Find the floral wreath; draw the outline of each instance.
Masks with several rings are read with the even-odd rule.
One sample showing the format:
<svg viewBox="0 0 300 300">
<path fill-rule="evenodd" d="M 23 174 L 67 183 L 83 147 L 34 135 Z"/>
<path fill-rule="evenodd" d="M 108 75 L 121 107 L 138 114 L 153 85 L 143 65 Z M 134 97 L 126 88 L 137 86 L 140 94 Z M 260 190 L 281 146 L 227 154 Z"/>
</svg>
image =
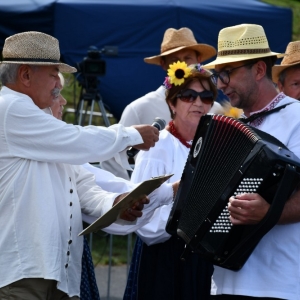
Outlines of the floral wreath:
<svg viewBox="0 0 300 300">
<path fill-rule="evenodd" d="M 170 89 L 174 83 L 175 86 L 179 86 L 184 83 L 185 79 L 186 78 L 191 74 L 192 70 L 196 70 L 201 73 L 207 73 L 210 75 L 212 74 L 208 70 L 204 69 L 200 63 L 193 65 L 189 66 L 184 62 L 176 61 L 178 62 L 169 65 L 169 68 L 167 73 L 168 75 L 165 79 L 164 83 L 162 84 L 164 85 L 166 89 Z"/>
</svg>

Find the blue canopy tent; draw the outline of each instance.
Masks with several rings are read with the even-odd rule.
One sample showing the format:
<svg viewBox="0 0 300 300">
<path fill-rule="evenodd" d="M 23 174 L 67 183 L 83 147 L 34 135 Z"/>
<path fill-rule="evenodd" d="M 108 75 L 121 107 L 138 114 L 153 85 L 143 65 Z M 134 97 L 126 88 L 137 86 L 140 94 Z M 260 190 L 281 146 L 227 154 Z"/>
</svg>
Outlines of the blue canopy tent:
<svg viewBox="0 0 300 300">
<path fill-rule="evenodd" d="M 160 67 L 144 63 L 143 58 L 155 55 L 160 53 L 160 46 L 165 30 L 170 27 L 176 28 L 185 27 L 192 29 L 198 42 L 210 44 L 217 48 L 218 33 L 222 28 L 243 23 L 252 23 L 262 25 L 266 32 L 271 50 L 278 52 L 284 52 L 287 44 L 291 41 L 292 27 L 292 13 L 290 9 L 276 7 L 254 0 L 224 0 L 220 1 L 202 0 L 58 0 L 17 0 L 10 2 L 6 0 L 0 0 L 0 45 L 2 49 L 6 37 L 15 33 L 32 30 L 45 32 L 58 38 L 63 61 L 74 66 L 85 57 L 90 46 L 95 46 L 101 49 L 107 45 L 118 46 L 118 56 L 112 57 L 101 54 L 101 58 L 106 62 L 106 72 L 104 76 L 99 77 L 100 81 L 98 88 L 104 102 L 118 120 L 127 104 L 148 92 L 156 89 L 164 81 L 165 73 Z"/>
</svg>

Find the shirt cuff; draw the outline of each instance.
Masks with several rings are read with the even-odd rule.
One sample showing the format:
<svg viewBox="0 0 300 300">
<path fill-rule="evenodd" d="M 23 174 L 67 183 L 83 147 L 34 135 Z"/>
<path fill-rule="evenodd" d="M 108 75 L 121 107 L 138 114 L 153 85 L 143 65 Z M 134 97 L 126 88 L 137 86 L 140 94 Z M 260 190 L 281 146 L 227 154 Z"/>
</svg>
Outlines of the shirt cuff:
<svg viewBox="0 0 300 300">
<path fill-rule="evenodd" d="M 137 130 L 135 128 L 131 127 L 124 127 L 130 139 L 129 145 L 132 146 L 144 143 L 144 142 L 141 136 Z M 124 150 L 116 154 L 114 157 L 117 163 L 125 169 L 128 170 L 132 171 L 133 170 L 131 166 L 128 161 L 127 150 L 127 149 Z"/>
<path fill-rule="evenodd" d="M 130 146 L 139 145 L 137 144 L 142 144 L 143 142 L 142 136 L 140 134 L 134 127 L 125 127 L 126 131 L 127 131 L 130 138 Z"/>
<path fill-rule="evenodd" d="M 115 200 L 121 193 L 112 193 L 112 194 L 108 196 L 105 200 L 106 201 L 101 202 L 99 205 L 100 214 L 99 217 L 102 216 L 110 210 L 113 206 L 113 204 Z"/>
<path fill-rule="evenodd" d="M 157 203 L 157 207 L 164 205 L 167 205 L 173 202 L 174 194 L 172 183 L 163 183 L 162 185 L 151 193 L 149 195 L 150 203 L 158 202 Z"/>
</svg>

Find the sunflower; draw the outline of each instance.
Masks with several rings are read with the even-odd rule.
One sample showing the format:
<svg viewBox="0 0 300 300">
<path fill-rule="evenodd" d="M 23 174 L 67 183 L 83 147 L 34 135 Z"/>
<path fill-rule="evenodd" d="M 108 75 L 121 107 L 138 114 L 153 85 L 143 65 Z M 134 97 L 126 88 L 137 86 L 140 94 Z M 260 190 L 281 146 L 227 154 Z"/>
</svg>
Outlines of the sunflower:
<svg viewBox="0 0 300 300">
<path fill-rule="evenodd" d="M 176 85 L 180 85 L 184 82 L 184 78 L 188 77 L 191 72 L 191 69 L 187 66 L 188 65 L 184 62 L 177 61 L 177 62 L 170 65 L 168 70 L 168 74 L 170 81 L 170 83 Z"/>
</svg>

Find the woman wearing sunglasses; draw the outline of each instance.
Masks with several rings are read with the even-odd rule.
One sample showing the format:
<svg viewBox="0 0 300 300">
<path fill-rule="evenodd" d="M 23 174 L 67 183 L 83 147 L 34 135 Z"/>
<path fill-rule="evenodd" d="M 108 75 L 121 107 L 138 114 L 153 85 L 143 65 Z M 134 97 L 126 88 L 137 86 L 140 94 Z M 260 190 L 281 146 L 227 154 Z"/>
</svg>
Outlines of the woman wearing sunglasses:
<svg viewBox="0 0 300 300">
<path fill-rule="evenodd" d="M 126 289 L 124 299 L 139 299 L 190 300 L 209 299 L 212 269 L 212 265 L 204 261 L 196 254 L 191 254 L 184 263 L 180 259 L 184 249 L 184 242 L 179 238 L 170 236 L 165 229 L 172 205 L 167 205 L 157 209 L 151 222 L 137 231 L 137 239 Z M 131 179 L 134 183 L 164 174 L 175 174 L 169 180 L 170 182 L 180 180 L 200 118 L 209 111 L 217 95 L 217 90 L 211 78 L 212 73 L 204 69 L 199 65 L 188 66 L 183 62 L 178 62 L 171 65 L 164 83 L 166 90 L 166 101 L 169 107 L 172 119 L 164 130 L 160 132 L 159 140 L 153 148 L 146 152 L 141 151 L 137 156 L 134 170 Z"/>
</svg>

